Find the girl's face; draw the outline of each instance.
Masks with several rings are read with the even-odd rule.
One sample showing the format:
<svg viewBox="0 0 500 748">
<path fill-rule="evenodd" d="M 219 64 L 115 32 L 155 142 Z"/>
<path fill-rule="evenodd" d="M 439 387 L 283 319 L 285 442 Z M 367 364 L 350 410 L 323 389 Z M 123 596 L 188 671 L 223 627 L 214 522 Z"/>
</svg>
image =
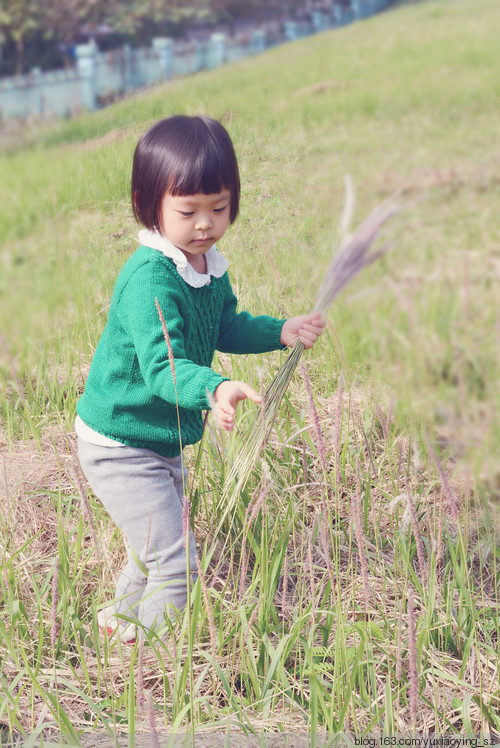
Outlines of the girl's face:
<svg viewBox="0 0 500 748">
<path fill-rule="evenodd" d="M 205 254 L 210 248 L 215 243 L 223 236 L 229 225 L 230 219 L 230 204 L 231 194 L 229 190 L 224 190 L 219 193 L 208 194 L 200 193 L 186 196 L 172 195 L 168 192 L 164 195 L 161 206 L 161 232 L 178 248 L 185 254 L 189 262 L 195 266 L 199 266 L 200 256 Z"/>
</svg>

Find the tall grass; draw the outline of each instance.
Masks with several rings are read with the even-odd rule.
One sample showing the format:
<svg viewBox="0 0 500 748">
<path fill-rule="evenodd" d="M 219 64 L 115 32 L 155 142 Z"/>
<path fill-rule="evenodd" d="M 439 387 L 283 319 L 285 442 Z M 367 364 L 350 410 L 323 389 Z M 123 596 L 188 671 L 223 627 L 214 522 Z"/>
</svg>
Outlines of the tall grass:
<svg viewBox="0 0 500 748">
<path fill-rule="evenodd" d="M 4 736 L 52 735 L 78 745 L 86 732 L 134 740 L 134 734 L 182 730 L 309 733 L 310 738 L 336 732 L 499 732 L 499 556 L 495 520 L 498 504 L 499 394 L 497 211 L 498 205 L 498 4 L 488 0 L 437 0 L 400 9 L 214 72 L 175 82 L 101 112 L 47 130 L 31 147 L 0 155 L 0 230 L 2 234 L 0 392 L 2 429 L 0 437 L 0 728 Z M 135 231 L 128 206 L 128 172 L 135 139 L 153 119 L 177 111 L 204 111 L 223 120 L 234 138 L 243 176 L 242 214 L 222 245 L 242 307 L 282 315 L 309 311 L 329 260 L 334 217 L 342 213 L 344 173 L 351 173 L 358 190 L 355 222 L 397 189 L 410 197 L 426 191 L 431 197 L 403 215 L 391 263 L 382 257 L 331 309 L 329 329 L 288 389 L 270 437 L 232 515 L 221 523 L 223 487 L 253 411 L 241 408 L 236 435 L 219 435 L 209 418 L 201 446 L 190 453 L 190 503 L 202 574 L 192 590 L 190 611 L 173 624 L 169 638 L 130 648 L 99 636 L 95 613 L 110 597 L 115 572 L 125 560 L 121 535 L 77 473 L 71 424 L 92 352 L 104 324 L 115 275 L 133 248 Z M 250 358 L 217 355 L 216 367 L 259 388 L 272 379 L 284 356 L 280 353 Z"/>
</svg>

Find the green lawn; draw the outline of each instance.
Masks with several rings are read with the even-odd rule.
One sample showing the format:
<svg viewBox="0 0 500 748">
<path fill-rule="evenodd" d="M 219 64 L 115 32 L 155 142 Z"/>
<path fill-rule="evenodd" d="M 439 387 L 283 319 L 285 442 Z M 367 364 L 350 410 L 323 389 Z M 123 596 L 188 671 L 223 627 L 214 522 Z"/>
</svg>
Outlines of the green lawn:
<svg viewBox="0 0 500 748">
<path fill-rule="evenodd" d="M 500 153 L 498 145 L 500 5 L 494 0 L 429 0 L 396 8 L 363 22 L 283 46 L 243 62 L 156 87 L 102 111 L 49 126 L 0 154 L 0 225 L 2 264 L 0 279 L 0 582 L 4 603 L 0 621 L 0 724 L 14 733 L 56 729 L 76 742 L 80 730 L 144 732 L 154 717 L 157 730 L 199 728 L 325 732 L 500 732 L 498 523 L 500 499 L 500 315 Z M 393 249 L 343 291 L 328 316 L 329 331 L 304 361 L 314 396 L 312 405 L 299 369 L 265 455 L 235 513 L 215 537 L 225 471 L 242 435 L 221 438 L 210 425 L 200 449 L 190 452 L 192 517 L 204 568 L 204 583 L 194 586 L 192 604 L 168 642 L 152 642 L 141 652 L 104 644 L 96 631 L 95 610 L 107 600 L 124 552 L 118 532 L 86 486 L 79 486 L 72 429 L 77 399 L 102 328 L 116 274 L 136 244 L 128 192 L 132 152 L 138 137 L 152 121 L 176 112 L 204 113 L 222 120 L 232 135 L 240 162 L 243 187 L 241 215 L 221 243 L 242 308 L 278 315 L 308 312 L 338 239 L 346 173 L 356 186 L 355 224 L 396 191 L 414 203 L 387 227 Z M 258 387 L 274 376 L 281 354 L 254 357 L 219 357 L 214 365 Z M 82 494 L 91 503 L 94 528 L 81 510 Z M 240 432 L 250 411 L 241 409 Z"/>
</svg>

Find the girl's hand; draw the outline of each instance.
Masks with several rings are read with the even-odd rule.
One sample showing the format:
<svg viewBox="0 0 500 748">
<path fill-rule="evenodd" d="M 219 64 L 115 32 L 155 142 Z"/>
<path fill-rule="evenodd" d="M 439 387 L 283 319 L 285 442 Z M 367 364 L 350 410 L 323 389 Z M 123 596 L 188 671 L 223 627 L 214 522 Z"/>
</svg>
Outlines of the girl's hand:
<svg viewBox="0 0 500 748">
<path fill-rule="evenodd" d="M 213 414 L 219 427 L 227 431 L 232 431 L 234 426 L 234 418 L 236 411 L 237 404 L 244 399 L 248 398 L 257 403 L 262 401 L 261 396 L 245 383 L 240 381 L 223 381 L 216 389 L 214 395 L 215 402 L 212 407 Z"/>
<path fill-rule="evenodd" d="M 297 339 L 301 341 L 306 349 L 311 348 L 314 344 L 319 336 L 323 333 L 326 323 L 318 312 L 313 314 L 297 316 L 289 319 L 283 325 L 281 333 L 281 344 L 288 346 L 293 346 Z"/>
</svg>

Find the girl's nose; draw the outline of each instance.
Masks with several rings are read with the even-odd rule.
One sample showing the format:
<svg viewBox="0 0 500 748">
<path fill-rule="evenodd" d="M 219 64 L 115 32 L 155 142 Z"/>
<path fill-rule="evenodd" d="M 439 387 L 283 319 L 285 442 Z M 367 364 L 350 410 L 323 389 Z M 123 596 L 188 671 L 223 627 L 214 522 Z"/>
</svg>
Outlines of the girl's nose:
<svg viewBox="0 0 500 748">
<path fill-rule="evenodd" d="M 201 230 L 205 230 L 211 227 L 212 223 L 211 221 L 211 217 L 207 214 L 200 214 L 197 219 L 196 224 L 196 228 Z"/>
</svg>

